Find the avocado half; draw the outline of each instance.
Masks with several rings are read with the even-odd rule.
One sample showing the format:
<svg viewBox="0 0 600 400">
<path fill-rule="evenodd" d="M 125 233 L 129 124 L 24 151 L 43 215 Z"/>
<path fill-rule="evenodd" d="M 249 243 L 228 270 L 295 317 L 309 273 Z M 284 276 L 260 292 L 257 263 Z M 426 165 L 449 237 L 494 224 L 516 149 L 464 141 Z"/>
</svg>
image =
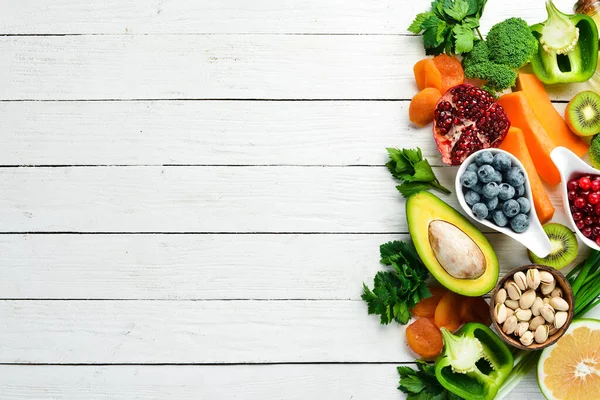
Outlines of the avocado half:
<svg viewBox="0 0 600 400">
<path fill-rule="evenodd" d="M 421 259 L 435 279 L 451 291 L 467 296 L 481 296 L 493 289 L 498 279 L 499 273 L 499 265 L 497 257 L 490 243 L 476 227 L 458 212 L 436 196 L 428 192 L 421 192 L 409 197 L 406 203 L 407 219 L 410 234 L 415 247 Z"/>
</svg>

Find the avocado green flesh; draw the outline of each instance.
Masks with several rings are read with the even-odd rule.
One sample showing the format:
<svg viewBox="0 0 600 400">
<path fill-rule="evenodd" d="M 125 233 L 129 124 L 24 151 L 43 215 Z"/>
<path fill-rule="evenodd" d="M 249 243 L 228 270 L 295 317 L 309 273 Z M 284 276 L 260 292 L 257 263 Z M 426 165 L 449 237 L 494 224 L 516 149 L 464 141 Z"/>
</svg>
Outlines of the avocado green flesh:
<svg viewBox="0 0 600 400">
<path fill-rule="evenodd" d="M 412 196 L 407 200 L 406 207 L 409 231 L 415 247 L 423 262 L 435 279 L 451 291 L 468 296 L 478 296 L 483 295 L 493 289 L 498 279 L 499 271 L 498 259 L 493 249 L 485 237 L 475 226 L 459 213 L 436 196 L 428 192 L 421 192 Z M 456 227 L 471 239 L 481 252 L 485 260 L 485 270 L 474 279 L 457 278 L 451 275 L 439 261 L 431 245 L 432 241 L 430 237 L 430 224 L 435 221 L 444 221 Z M 465 260 L 469 257 L 466 253 Z"/>
</svg>

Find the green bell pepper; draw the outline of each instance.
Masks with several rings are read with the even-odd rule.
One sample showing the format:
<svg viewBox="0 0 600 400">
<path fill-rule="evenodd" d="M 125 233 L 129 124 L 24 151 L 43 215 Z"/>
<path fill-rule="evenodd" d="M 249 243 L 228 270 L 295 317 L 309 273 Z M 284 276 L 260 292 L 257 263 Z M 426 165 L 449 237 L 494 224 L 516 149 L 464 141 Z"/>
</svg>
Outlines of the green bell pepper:
<svg viewBox="0 0 600 400">
<path fill-rule="evenodd" d="M 561 12 L 555 7 L 551 0 L 546 3 L 548 17 L 546 21 L 532 26 L 531 31 L 539 42 L 538 50 L 531 60 L 532 67 L 535 74 L 541 81 L 547 84 L 582 82 L 589 80 L 595 72 L 598 62 L 598 29 L 594 21 L 591 17 L 582 14 L 568 15 Z"/>
<path fill-rule="evenodd" d="M 444 353 L 438 358 L 435 364 L 435 373 L 440 384 L 449 391 L 467 400 L 489 400 L 493 399 L 501 386 L 512 370 L 514 361 L 513 356 L 506 344 L 488 327 L 479 323 L 467 323 L 454 335 L 446 329 L 442 327 L 442 334 L 445 345 Z"/>
</svg>

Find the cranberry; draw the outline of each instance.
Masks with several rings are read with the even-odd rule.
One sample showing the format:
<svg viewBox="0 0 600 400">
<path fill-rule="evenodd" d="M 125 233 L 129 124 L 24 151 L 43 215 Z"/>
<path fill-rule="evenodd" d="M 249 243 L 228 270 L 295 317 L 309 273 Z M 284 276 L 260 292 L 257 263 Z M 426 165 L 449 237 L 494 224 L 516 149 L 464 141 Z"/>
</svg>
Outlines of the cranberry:
<svg viewBox="0 0 600 400">
<path fill-rule="evenodd" d="M 597 237 L 600 236 L 600 226 L 596 225 L 597 226 L 594 226 L 592 230 L 593 230 L 593 235 Z"/>
<path fill-rule="evenodd" d="M 574 180 L 570 180 L 567 184 L 567 188 L 569 191 L 573 191 L 579 189 L 579 185 L 577 180 L 573 179 Z"/>
<path fill-rule="evenodd" d="M 594 210 L 594 206 L 588 203 L 583 207 L 583 212 L 586 214 L 592 214 Z"/>
<path fill-rule="evenodd" d="M 585 190 L 589 190 L 591 186 L 591 181 L 589 177 L 585 176 L 583 177 L 581 177 L 578 182 L 581 189 Z"/>
<path fill-rule="evenodd" d="M 596 238 L 596 243 L 599 247 L 600 245 L 600 237 Z"/>
<path fill-rule="evenodd" d="M 568 199 L 572 201 L 575 200 L 576 197 L 577 199 L 578 193 L 574 190 L 568 192 Z"/>
<path fill-rule="evenodd" d="M 590 193 L 592 194 L 588 195 L 588 202 L 593 205 L 600 203 L 600 194 L 598 193 Z"/>
<path fill-rule="evenodd" d="M 590 194 L 592 192 L 588 191 L 590 190 L 584 191 L 583 190 L 579 192 L 580 196 L 583 196 L 581 197 L 587 198 Z"/>
<path fill-rule="evenodd" d="M 581 230 L 584 236 L 589 238 L 592 234 L 592 228 L 588 226 L 587 226 L 582 229 Z"/>
<path fill-rule="evenodd" d="M 594 223 L 594 219 L 588 216 L 584 220 L 584 224 L 587 225 L 592 225 Z"/>
<path fill-rule="evenodd" d="M 583 213 L 581 211 L 577 211 L 573 213 L 572 212 L 572 216 L 575 221 L 578 221 L 582 219 L 583 217 Z"/>
<path fill-rule="evenodd" d="M 600 177 L 596 177 L 592 182 L 591 184 L 591 188 L 590 189 L 594 192 L 596 192 L 600 191 Z"/>
<path fill-rule="evenodd" d="M 574 201 L 573 203 L 576 208 L 584 208 L 587 203 L 584 197 L 577 197 Z"/>
<path fill-rule="evenodd" d="M 600 205 L 596 205 L 594 209 L 595 214 L 599 216 L 600 216 Z"/>
<path fill-rule="evenodd" d="M 579 230 L 583 229 L 585 226 L 584 222 L 581 220 L 576 222 L 576 225 Z"/>
</svg>

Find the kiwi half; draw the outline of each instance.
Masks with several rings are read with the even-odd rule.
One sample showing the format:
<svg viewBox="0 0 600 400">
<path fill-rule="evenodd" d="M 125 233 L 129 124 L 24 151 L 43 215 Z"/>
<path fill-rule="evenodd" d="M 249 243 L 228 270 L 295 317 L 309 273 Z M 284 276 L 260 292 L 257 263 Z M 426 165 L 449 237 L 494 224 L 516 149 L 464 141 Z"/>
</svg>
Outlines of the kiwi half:
<svg viewBox="0 0 600 400">
<path fill-rule="evenodd" d="M 579 136 L 589 136 L 597 134 L 600 130 L 600 96 L 592 91 L 583 91 L 574 96 L 567 106 L 565 113 L 565 119 L 571 130 Z"/>
<path fill-rule="evenodd" d="M 565 226 L 557 223 L 551 223 L 544 225 L 543 229 L 549 238 L 552 245 L 552 249 L 549 255 L 543 258 L 538 257 L 530 251 L 528 252 L 531 262 L 537 264 L 546 265 L 558 269 L 565 267 L 574 261 L 578 252 L 578 242 L 574 232 Z"/>
</svg>

